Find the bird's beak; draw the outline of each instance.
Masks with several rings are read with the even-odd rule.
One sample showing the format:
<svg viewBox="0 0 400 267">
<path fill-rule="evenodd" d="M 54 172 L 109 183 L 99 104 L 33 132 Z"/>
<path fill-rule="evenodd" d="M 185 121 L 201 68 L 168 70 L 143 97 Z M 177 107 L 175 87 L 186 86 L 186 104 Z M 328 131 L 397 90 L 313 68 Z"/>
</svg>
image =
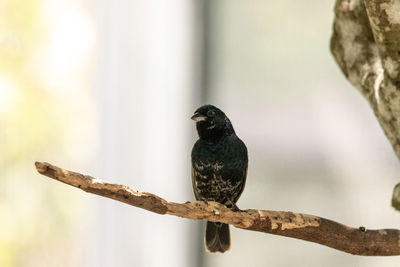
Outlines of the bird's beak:
<svg viewBox="0 0 400 267">
<path fill-rule="evenodd" d="M 198 113 L 196 113 L 190 118 L 193 120 L 197 122 L 203 121 L 207 118 L 206 117 Z"/>
</svg>

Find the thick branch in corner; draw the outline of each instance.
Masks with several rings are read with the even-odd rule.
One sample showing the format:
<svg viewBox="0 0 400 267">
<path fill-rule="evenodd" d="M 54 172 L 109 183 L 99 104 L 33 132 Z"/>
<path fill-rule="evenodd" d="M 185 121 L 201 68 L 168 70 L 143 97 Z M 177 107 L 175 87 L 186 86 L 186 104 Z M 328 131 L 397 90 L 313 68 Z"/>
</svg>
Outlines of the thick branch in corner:
<svg viewBox="0 0 400 267">
<path fill-rule="evenodd" d="M 200 201 L 189 202 L 181 204 L 167 201 L 153 194 L 140 192 L 123 185 L 112 184 L 83 174 L 65 170 L 45 162 L 36 162 L 35 165 L 38 172 L 56 180 L 81 189 L 87 192 L 120 201 L 130 205 L 160 214 L 166 214 L 194 220 L 203 220 L 226 223 L 242 229 L 251 230 L 305 240 L 323 245 L 352 254 L 370 256 L 383 256 L 400 255 L 400 231 L 396 229 L 370 230 L 352 228 L 330 220 L 315 216 L 297 213 L 262 210 L 248 210 L 241 212 L 235 212 L 216 202 L 205 203 Z"/>
<path fill-rule="evenodd" d="M 334 25 L 331 41 L 331 51 L 337 63 L 347 78 L 366 98 L 369 102 L 385 134 L 392 146 L 399 160 L 400 160 L 400 37 L 400 1 L 384 0 L 336 0 Z M 399 195 L 393 194 L 392 201 L 392 206 L 400 211 L 400 200 Z"/>
<path fill-rule="evenodd" d="M 335 18 L 333 26 L 333 33 L 331 39 L 331 51 L 336 61 L 346 77 L 370 102 L 374 109 L 377 104 L 375 96 L 374 87 L 378 78 L 383 72 L 381 62 L 371 29 L 363 1 L 349 0 L 337 0 L 335 7 Z"/>
<path fill-rule="evenodd" d="M 385 72 L 389 79 L 400 80 L 400 6 L 400 2 L 391 0 L 364 0 L 375 41 L 379 49 L 380 55 L 382 59 Z"/>
</svg>

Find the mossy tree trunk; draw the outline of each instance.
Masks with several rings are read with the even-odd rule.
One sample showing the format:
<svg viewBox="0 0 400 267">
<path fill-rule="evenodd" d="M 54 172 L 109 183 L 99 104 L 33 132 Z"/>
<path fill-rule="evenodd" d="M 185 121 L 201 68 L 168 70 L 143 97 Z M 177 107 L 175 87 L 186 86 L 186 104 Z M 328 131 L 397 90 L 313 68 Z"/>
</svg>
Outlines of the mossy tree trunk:
<svg viewBox="0 0 400 267">
<path fill-rule="evenodd" d="M 346 77 L 362 94 L 370 104 L 386 136 L 390 142 L 398 158 L 400 159 L 400 0 L 337 0 L 335 6 L 335 17 L 331 42 L 331 51 L 336 61 Z M 392 206 L 400 211 L 400 183 L 394 189 L 392 200 Z"/>
</svg>

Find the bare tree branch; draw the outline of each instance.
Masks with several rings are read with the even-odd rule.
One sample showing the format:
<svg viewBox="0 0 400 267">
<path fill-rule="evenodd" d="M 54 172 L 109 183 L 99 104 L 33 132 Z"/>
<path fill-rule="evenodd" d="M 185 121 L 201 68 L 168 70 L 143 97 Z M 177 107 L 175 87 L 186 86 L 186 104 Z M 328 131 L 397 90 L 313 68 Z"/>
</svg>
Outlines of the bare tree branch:
<svg viewBox="0 0 400 267">
<path fill-rule="evenodd" d="M 323 245 L 352 254 L 370 256 L 383 256 L 400 255 L 400 231 L 396 229 L 370 230 L 362 227 L 358 229 L 349 227 L 330 220 L 315 216 L 297 213 L 262 210 L 248 210 L 240 212 L 234 212 L 223 205 L 215 202 L 206 203 L 199 201 L 187 202 L 182 204 L 167 201 L 155 195 L 136 191 L 127 186 L 108 183 L 96 178 L 63 169 L 44 162 L 36 162 L 35 165 L 38 172 L 44 175 L 59 181 L 81 189 L 87 192 L 120 201 L 130 205 L 160 214 L 166 214 L 194 220 L 203 220 L 226 223 L 242 229 L 251 230 L 305 240 Z"/>
<path fill-rule="evenodd" d="M 337 0 L 335 7 L 335 16 L 331 46 L 331 51 L 337 63 L 347 78 L 368 100 L 384 132 L 391 144 L 398 158 L 400 159 L 400 43 L 400 2 L 391 0 Z M 392 199 L 392 206 L 400 211 L 400 197 L 395 188 Z"/>
</svg>

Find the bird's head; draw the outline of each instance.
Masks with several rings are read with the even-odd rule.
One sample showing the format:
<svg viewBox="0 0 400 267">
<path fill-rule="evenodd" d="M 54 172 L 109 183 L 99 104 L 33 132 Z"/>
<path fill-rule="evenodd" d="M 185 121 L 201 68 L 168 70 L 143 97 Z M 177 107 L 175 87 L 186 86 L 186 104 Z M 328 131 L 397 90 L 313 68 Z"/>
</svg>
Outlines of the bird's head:
<svg viewBox="0 0 400 267">
<path fill-rule="evenodd" d="M 230 121 L 223 111 L 212 105 L 204 105 L 197 109 L 191 119 L 196 122 L 196 126 L 200 139 L 205 139 L 203 140 L 214 142 L 219 140 L 223 137 L 228 136 L 234 133 L 232 125 Z"/>
</svg>

